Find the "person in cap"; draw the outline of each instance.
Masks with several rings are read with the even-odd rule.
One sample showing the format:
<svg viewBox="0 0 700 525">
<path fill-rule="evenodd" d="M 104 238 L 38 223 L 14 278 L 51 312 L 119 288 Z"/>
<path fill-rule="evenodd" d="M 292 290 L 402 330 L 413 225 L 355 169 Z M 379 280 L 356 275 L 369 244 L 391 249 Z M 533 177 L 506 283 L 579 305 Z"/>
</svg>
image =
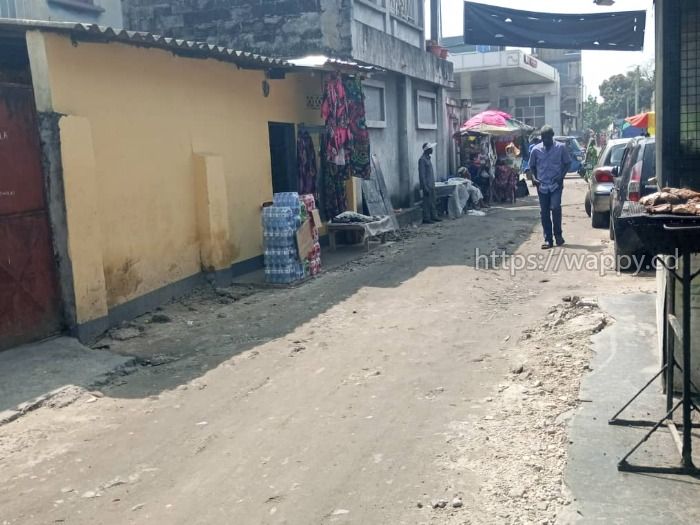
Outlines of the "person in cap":
<svg viewBox="0 0 700 525">
<path fill-rule="evenodd" d="M 562 230 L 562 214 L 561 203 L 564 179 L 570 168 L 572 162 L 567 146 L 554 140 L 554 129 L 550 126 L 544 126 L 541 131 L 542 142 L 533 148 L 530 160 L 530 167 L 534 183 L 538 192 L 544 237 L 543 249 L 549 249 L 553 247 L 555 239 L 557 245 L 561 246 L 565 243 Z"/>
<path fill-rule="evenodd" d="M 437 143 L 424 143 L 422 147 L 423 153 L 418 162 L 420 187 L 422 191 L 423 221 L 426 225 L 435 222 L 441 222 L 437 213 L 435 187 L 435 177 L 432 163 L 431 156 Z"/>
</svg>

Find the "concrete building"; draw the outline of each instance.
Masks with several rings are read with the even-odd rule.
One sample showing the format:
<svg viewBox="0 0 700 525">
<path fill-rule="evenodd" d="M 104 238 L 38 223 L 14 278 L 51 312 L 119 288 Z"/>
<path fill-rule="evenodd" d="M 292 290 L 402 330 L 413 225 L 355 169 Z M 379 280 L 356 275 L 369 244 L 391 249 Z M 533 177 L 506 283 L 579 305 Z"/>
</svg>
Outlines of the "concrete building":
<svg viewBox="0 0 700 525">
<path fill-rule="evenodd" d="M 561 85 L 561 118 L 562 134 L 571 135 L 583 130 L 583 95 L 582 56 L 580 50 L 562 49 L 547 49 L 541 48 L 534 50 L 534 56 L 555 68 L 559 74 Z"/>
<path fill-rule="evenodd" d="M 449 141 L 444 90 L 452 80 L 452 64 L 425 51 L 424 0 L 345 0 L 241 2 L 233 0 L 213 2 L 142 0 L 123 0 L 125 21 L 128 29 L 141 30 L 172 37 L 203 40 L 236 48 L 249 49 L 271 56 L 294 58 L 321 55 L 349 60 L 381 68 L 381 73 L 372 73 L 365 83 L 366 105 L 372 152 L 378 156 L 393 203 L 398 208 L 414 204 L 418 183 L 417 161 L 421 154 L 421 143 L 432 141 L 439 143 L 435 159 L 438 173 L 446 170 Z M 439 13 L 439 1 L 430 1 L 432 13 Z M 439 29 L 436 15 L 432 30 L 436 41 Z"/>
<path fill-rule="evenodd" d="M 503 48 L 483 46 L 477 51 L 476 46 L 464 45 L 462 37 L 443 38 L 443 45 L 449 49 L 449 60 L 453 63 L 455 83 L 453 88 L 448 91 L 449 100 L 453 102 L 454 114 L 459 115 L 458 121 L 463 122 L 475 114 L 488 109 L 498 109 L 508 112 L 518 119 L 535 128 L 539 128 L 546 124 L 552 125 L 557 134 L 561 133 L 560 102 L 561 93 L 559 75 L 555 68 L 519 50 L 507 50 Z M 455 150 L 451 156 L 457 155 Z"/>
<path fill-rule="evenodd" d="M 0 0 L 0 18 L 5 18 L 35 20 L 79 22 L 121 28 L 123 24 L 121 0 Z"/>
<path fill-rule="evenodd" d="M 262 266 L 261 205 L 273 198 L 270 122 L 322 125 L 319 110 L 308 103 L 308 95 L 321 91 L 322 76 L 315 71 L 293 67 L 283 61 L 203 44 L 165 39 L 150 35 L 74 24 L 0 21 L 0 163 L 4 170 L 0 182 L 0 313 L 0 349 L 47 336 L 66 329 L 87 341 L 120 321 L 132 318 L 206 282 L 205 277 L 230 282 L 231 277 Z"/>
</svg>

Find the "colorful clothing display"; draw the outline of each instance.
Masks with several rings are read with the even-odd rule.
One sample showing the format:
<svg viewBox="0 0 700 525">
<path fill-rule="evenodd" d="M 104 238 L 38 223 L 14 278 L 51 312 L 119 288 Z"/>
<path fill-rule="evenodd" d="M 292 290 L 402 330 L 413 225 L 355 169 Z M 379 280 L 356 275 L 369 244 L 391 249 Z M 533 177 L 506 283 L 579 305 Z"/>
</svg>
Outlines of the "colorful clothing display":
<svg viewBox="0 0 700 525">
<path fill-rule="evenodd" d="M 348 118 L 348 109 L 345 88 L 340 74 L 333 73 L 328 76 L 325 82 L 323 102 L 321 108 L 321 113 L 326 125 L 326 130 L 325 134 L 327 143 L 326 154 L 328 162 L 342 166 L 346 164 L 346 147 L 349 139 Z"/>
<path fill-rule="evenodd" d="M 371 174 L 370 163 L 370 145 L 369 132 L 366 125 L 365 112 L 365 101 L 361 79 L 357 77 L 345 77 L 343 82 L 347 99 L 349 138 L 346 149 L 346 163 L 349 167 L 348 175 L 364 179 L 369 179 Z"/>
<path fill-rule="evenodd" d="M 365 179 L 370 178 L 370 147 L 369 132 L 366 125 L 365 101 L 361 78 L 354 76 L 343 76 L 333 73 L 325 80 L 324 95 L 321 111 L 326 127 L 325 135 L 327 140 L 326 160 L 339 166 L 350 165 L 348 174 Z"/>
<path fill-rule="evenodd" d="M 315 148 L 311 135 L 306 131 L 301 131 L 298 136 L 297 141 L 297 149 L 299 184 L 299 192 L 302 194 L 316 194 L 317 176 L 317 162 Z"/>
<path fill-rule="evenodd" d="M 323 178 L 324 184 L 323 201 L 325 214 L 327 218 L 331 218 L 347 210 L 347 200 L 346 191 L 347 171 L 346 166 L 339 166 L 330 162 L 325 162 L 325 170 Z"/>
<path fill-rule="evenodd" d="M 322 137 L 322 180 L 321 196 L 326 217 L 331 218 L 347 210 L 346 183 L 348 177 L 353 176 L 369 180 L 371 172 L 370 142 L 365 117 L 365 102 L 361 79 L 355 76 L 342 76 L 337 73 L 330 73 L 326 79 L 324 87 L 324 94 L 321 111 L 325 124 L 325 131 Z"/>
</svg>

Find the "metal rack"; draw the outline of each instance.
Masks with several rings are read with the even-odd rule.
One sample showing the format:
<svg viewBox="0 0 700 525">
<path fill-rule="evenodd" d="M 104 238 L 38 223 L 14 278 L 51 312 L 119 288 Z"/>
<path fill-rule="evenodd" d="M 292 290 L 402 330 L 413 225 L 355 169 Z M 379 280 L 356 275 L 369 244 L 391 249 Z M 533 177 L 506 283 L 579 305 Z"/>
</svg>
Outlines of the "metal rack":
<svg viewBox="0 0 700 525">
<path fill-rule="evenodd" d="M 700 470 L 694 464 L 692 458 L 692 428 L 700 426 L 692 423 L 692 410 L 700 412 L 692 397 L 694 387 L 696 394 L 698 390 L 691 380 L 691 284 L 700 272 L 691 273 L 691 254 L 699 251 L 691 241 L 696 240 L 700 230 L 700 226 L 695 224 L 679 225 L 678 219 L 674 218 L 675 225 L 641 219 L 639 223 L 649 232 L 650 226 L 659 232 L 659 225 L 665 236 L 666 251 L 671 245 L 675 245 L 682 262 L 682 274 L 678 273 L 677 265 L 671 268 L 662 258 L 657 259 L 669 272 L 672 277 L 670 284 L 670 292 L 666 305 L 664 325 L 664 349 L 665 363 L 659 372 L 620 409 L 609 421 L 609 425 L 652 427 L 645 435 L 618 463 L 618 470 L 628 472 L 661 473 L 700 475 Z M 666 467 L 637 465 L 629 463 L 628 459 L 663 425 L 668 429 L 681 457 L 680 467 Z M 619 417 L 642 393 L 663 374 L 666 381 L 666 414 L 658 421 L 649 421 L 627 420 Z M 682 392 L 679 400 L 674 400 L 674 380 L 676 369 L 682 372 Z M 676 312 L 675 290 L 678 282 L 682 287 L 682 319 L 678 319 Z M 680 434 L 673 418 L 678 409 L 682 409 L 682 424 Z M 682 366 L 677 362 L 675 353 L 676 341 L 681 342 L 682 352 Z M 656 236 L 652 235 L 648 237 L 652 244 Z"/>
</svg>

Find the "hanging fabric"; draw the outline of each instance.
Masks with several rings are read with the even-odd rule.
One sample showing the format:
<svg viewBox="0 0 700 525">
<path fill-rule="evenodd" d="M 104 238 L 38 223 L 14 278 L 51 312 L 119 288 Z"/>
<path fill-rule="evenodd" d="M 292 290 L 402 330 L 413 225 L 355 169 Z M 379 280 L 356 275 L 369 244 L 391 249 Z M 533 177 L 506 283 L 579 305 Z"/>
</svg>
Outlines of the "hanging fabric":
<svg viewBox="0 0 700 525">
<path fill-rule="evenodd" d="M 366 125 L 365 112 L 365 102 L 361 79 L 356 77 L 345 77 L 343 83 L 347 99 L 349 138 L 346 149 L 346 161 L 349 175 L 364 179 L 369 179 L 371 174 L 370 161 L 370 145 L 369 132 Z"/>
<path fill-rule="evenodd" d="M 346 180 L 344 170 L 345 166 L 338 166 L 328 161 L 328 138 L 326 134 L 322 134 L 320 138 L 320 168 L 319 179 L 317 187 L 319 198 L 317 201 L 318 206 L 324 219 L 329 221 L 337 215 L 347 210 L 347 204 L 345 184 Z"/>
<path fill-rule="evenodd" d="M 299 133 L 297 139 L 297 151 L 299 182 L 299 193 L 316 195 L 318 169 L 315 148 L 311 135 L 305 130 Z"/>
<path fill-rule="evenodd" d="M 323 178 L 324 182 L 324 200 L 323 202 L 326 219 L 330 220 L 341 213 L 345 212 L 348 208 L 346 191 L 347 171 L 347 166 L 339 166 L 328 161 L 325 165 L 326 171 Z"/>
<path fill-rule="evenodd" d="M 327 148 L 326 153 L 328 162 L 338 165 L 345 165 L 346 161 L 346 147 L 349 139 L 347 102 L 345 90 L 341 77 L 336 73 L 332 73 L 326 78 L 324 89 L 324 94 L 321 111 L 326 127 Z"/>
</svg>

